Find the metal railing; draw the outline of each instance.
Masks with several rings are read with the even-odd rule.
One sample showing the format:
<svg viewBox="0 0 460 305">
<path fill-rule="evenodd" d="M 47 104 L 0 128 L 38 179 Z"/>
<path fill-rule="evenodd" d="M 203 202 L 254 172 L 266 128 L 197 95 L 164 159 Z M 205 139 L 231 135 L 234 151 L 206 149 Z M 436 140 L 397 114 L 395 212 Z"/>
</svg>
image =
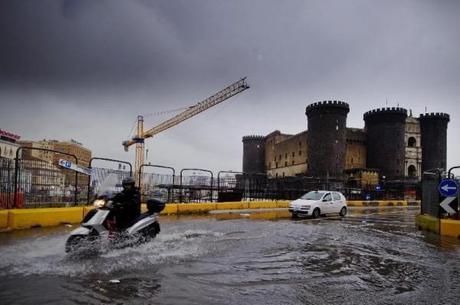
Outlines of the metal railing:
<svg viewBox="0 0 460 305">
<path fill-rule="evenodd" d="M 137 177 L 142 182 L 139 186 L 143 201 L 154 198 L 173 203 L 178 203 L 238 201 L 250 201 L 293 200 L 312 190 L 329 189 L 343 192 L 348 199 L 359 200 L 404 199 L 407 191 L 407 183 L 384 183 L 378 192 L 373 185 L 360 188 L 350 188 L 341 181 L 328 180 L 324 181 L 307 177 L 270 177 L 263 173 L 254 173 L 250 174 L 237 171 L 219 171 L 215 177 L 212 171 L 206 169 L 188 168 L 182 169 L 177 177 L 174 167 L 160 165 L 142 164 Z M 19 158 L 19 152 L 16 160 L 0 159 L 0 208 L 17 208 L 76 205 L 89 203 L 95 195 L 101 192 L 101 187 L 108 184 L 108 179 L 113 183 L 113 191 L 121 191 L 122 179 L 133 176 L 132 164 L 126 161 L 95 157 L 90 160 L 91 176 L 83 179 L 83 175 L 58 166 L 56 160 L 58 156 L 66 156 L 78 164 L 78 160 L 74 155 L 43 149 L 35 150 L 24 148 L 30 155 Z M 50 162 L 31 157 L 30 151 L 38 151 L 50 154 Z M 420 197 L 420 185 L 410 185 L 410 191 Z M 147 168 L 152 169 L 148 173 Z"/>
</svg>

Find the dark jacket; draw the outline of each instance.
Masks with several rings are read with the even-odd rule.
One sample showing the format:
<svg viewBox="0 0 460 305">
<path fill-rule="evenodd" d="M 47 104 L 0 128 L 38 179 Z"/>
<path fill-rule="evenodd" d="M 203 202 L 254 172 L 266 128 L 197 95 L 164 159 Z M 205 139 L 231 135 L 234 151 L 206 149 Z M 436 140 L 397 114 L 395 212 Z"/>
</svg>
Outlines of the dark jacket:
<svg viewBox="0 0 460 305">
<path fill-rule="evenodd" d="M 115 214 L 118 229 L 119 228 L 125 228 L 134 220 L 140 215 L 141 208 L 140 195 L 140 191 L 136 188 L 132 188 L 134 189 L 124 190 L 116 195 L 113 199 L 114 202 L 118 208 L 116 209 Z"/>
</svg>

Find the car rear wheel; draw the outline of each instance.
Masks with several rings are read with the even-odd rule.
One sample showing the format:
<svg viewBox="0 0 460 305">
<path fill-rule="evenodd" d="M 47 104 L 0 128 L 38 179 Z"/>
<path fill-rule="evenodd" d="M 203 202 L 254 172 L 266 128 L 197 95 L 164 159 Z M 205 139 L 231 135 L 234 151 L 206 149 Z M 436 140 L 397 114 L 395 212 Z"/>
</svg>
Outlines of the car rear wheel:
<svg viewBox="0 0 460 305">
<path fill-rule="evenodd" d="M 341 209 L 339 214 L 342 218 L 343 217 L 347 214 L 347 208 L 346 207 L 342 207 L 342 209 Z"/>
<path fill-rule="evenodd" d="M 314 219 L 319 217 L 320 216 L 320 212 L 319 208 L 315 208 L 312 214 L 312 218 L 314 218 Z"/>
</svg>

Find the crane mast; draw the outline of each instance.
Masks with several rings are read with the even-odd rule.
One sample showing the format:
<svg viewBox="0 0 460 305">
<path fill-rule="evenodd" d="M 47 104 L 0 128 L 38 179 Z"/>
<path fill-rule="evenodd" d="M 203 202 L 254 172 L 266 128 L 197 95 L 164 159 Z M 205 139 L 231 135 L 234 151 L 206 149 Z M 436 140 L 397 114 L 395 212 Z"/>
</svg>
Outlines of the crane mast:
<svg viewBox="0 0 460 305">
<path fill-rule="evenodd" d="M 137 180 L 140 167 L 144 161 L 144 140 L 153 136 L 172 127 L 214 106 L 219 104 L 237 94 L 249 88 L 245 77 L 221 90 L 215 94 L 200 102 L 171 118 L 144 132 L 144 123 L 143 116 L 139 115 L 137 122 L 137 131 L 135 136 L 131 139 L 122 143 L 126 152 L 130 146 L 136 143 L 135 171 Z M 142 182 L 138 181 L 139 185 Z"/>
</svg>

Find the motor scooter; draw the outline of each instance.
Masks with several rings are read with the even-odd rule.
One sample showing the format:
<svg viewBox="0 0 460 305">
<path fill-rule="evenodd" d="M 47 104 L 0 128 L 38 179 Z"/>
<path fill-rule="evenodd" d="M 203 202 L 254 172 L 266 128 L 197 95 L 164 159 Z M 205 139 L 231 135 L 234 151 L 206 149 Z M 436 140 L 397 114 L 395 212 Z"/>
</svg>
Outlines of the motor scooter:
<svg viewBox="0 0 460 305">
<path fill-rule="evenodd" d="M 116 211 L 121 204 L 113 201 L 113 199 L 101 196 L 93 202 L 95 208 L 89 212 L 83 220 L 80 226 L 72 231 L 65 244 L 65 251 L 68 253 L 73 253 L 81 251 L 99 252 L 104 249 L 119 248 L 136 245 L 147 242 L 156 237 L 160 230 L 160 226 L 158 220 L 158 215 L 165 207 L 165 203 L 156 199 L 151 199 L 147 200 L 147 211 L 143 213 L 129 224 L 126 228 L 122 229 L 117 228 L 116 219 Z"/>
</svg>

